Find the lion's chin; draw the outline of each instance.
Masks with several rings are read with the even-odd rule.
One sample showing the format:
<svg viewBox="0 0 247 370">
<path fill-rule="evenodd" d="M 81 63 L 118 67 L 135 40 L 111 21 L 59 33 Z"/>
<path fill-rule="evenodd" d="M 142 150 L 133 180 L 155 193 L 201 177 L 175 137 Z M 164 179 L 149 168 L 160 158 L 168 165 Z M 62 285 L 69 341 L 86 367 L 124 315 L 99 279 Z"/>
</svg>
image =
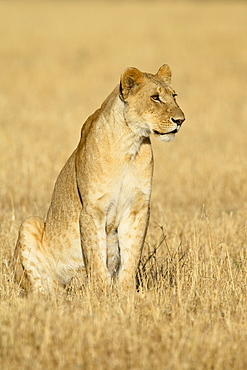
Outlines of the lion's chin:
<svg viewBox="0 0 247 370">
<path fill-rule="evenodd" d="M 175 135 L 174 133 L 170 133 L 170 134 L 157 135 L 159 139 L 160 140 L 166 142 L 170 142 L 174 140 L 175 139 Z"/>
</svg>

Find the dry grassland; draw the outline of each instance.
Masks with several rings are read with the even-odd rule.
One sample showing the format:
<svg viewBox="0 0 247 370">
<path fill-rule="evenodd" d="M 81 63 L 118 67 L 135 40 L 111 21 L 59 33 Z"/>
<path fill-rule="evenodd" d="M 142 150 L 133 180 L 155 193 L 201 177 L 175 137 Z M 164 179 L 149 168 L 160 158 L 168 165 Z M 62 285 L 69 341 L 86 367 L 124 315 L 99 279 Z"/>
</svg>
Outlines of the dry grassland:
<svg viewBox="0 0 247 370">
<path fill-rule="evenodd" d="M 247 147 L 247 2 L 111 1 L 0 1 L 0 280 L 0 369 L 247 369 L 247 228 L 247 173 L 246 169 Z M 168 63 L 173 71 L 173 87 L 178 91 L 178 100 L 188 119 L 173 143 L 161 143 L 154 139 L 155 170 L 150 224 L 140 271 L 143 282 L 143 291 L 132 296 L 125 291 L 96 297 L 92 291 L 82 290 L 76 280 L 69 292 L 58 295 L 55 301 L 33 296 L 20 299 L 18 287 L 14 283 L 10 263 L 20 223 L 29 215 L 44 216 L 48 208 L 54 182 L 59 171 L 79 140 L 80 127 L 89 114 L 97 108 L 118 82 L 120 73 L 128 66 L 135 66 L 145 71 L 154 72 L 164 63 Z"/>
</svg>

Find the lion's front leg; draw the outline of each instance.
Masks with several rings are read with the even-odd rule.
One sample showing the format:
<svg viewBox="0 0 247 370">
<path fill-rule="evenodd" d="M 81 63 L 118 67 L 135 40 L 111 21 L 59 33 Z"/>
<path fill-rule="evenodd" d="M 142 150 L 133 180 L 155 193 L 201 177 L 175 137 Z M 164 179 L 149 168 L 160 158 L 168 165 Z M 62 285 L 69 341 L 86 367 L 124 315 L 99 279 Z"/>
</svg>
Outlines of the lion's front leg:
<svg viewBox="0 0 247 370">
<path fill-rule="evenodd" d="M 135 288 L 135 278 L 137 269 L 140 261 L 142 250 L 143 245 L 146 234 L 149 218 L 149 206 L 146 200 L 144 198 L 142 205 L 139 205 L 139 209 L 134 208 L 127 212 L 123 218 L 119 226 L 118 231 L 120 251 L 121 258 L 121 262 L 118 279 L 121 286 L 125 289 Z"/>
<path fill-rule="evenodd" d="M 94 288 L 100 287 L 100 289 L 110 285 L 111 281 L 111 276 L 107 268 L 107 245 L 106 238 L 105 225 L 104 220 L 100 220 L 100 217 L 97 217 L 97 215 L 92 216 L 92 214 L 82 210 L 80 217 L 80 232 L 81 238 L 82 252 L 86 269 L 89 282 L 90 286 L 92 284 Z"/>
</svg>

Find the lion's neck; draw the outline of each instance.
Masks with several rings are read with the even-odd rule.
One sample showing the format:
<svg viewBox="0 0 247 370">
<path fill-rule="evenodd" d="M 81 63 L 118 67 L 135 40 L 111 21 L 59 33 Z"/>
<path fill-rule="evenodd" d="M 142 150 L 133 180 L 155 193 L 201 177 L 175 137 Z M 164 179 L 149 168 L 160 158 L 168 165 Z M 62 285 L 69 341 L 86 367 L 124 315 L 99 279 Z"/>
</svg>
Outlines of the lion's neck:
<svg viewBox="0 0 247 370">
<path fill-rule="evenodd" d="M 141 122 L 132 122 L 131 128 L 130 128 L 126 119 L 124 115 L 124 102 L 119 98 L 117 96 L 112 105 L 112 109 L 110 109 L 110 114 L 111 116 L 109 120 L 112 126 L 112 135 L 116 137 L 116 133 L 118 137 L 115 142 L 119 142 L 124 152 L 129 155 L 134 159 L 140 151 L 141 146 L 146 138 L 150 136 L 150 130 L 146 128 L 142 128 Z"/>
<path fill-rule="evenodd" d="M 140 135 L 138 135 L 132 132 L 130 132 L 125 138 L 125 143 L 124 141 L 126 153 L 128 154 L 134 159 L 136 156 L 140 151 L 141 146 L 146 138 L 146 136 Z"/>
<path fill-rule="evenodd" d="M 85 139 L 87 136 L 87 142 L 94 141 L 98 148 L 102 148 L 106 149 L 109 154 L 112 153 L 113 156 L 121 156 L 123 157 L 128 156 L 133 160 L 140 153 L 143 143 L 150 143 L 150 141 L 146 139 L 150 137 L 150 129 L 145 127 L 142 122 L 138 122 L 138 119 L 128 122 L 125 116 L 125 103 L 118 97 L 118 88 L 116 88 L 103 103 L 101 107 L 91 116 L 88 119 L 85 123 L 82 128 L 81 140 L 78 146 L 83 146 L 85 143 Z M 94 130 L 94 135 L 90 136 L 90 140 L 88 137 L 88 133 L 90 130 Z"/>
</svg>

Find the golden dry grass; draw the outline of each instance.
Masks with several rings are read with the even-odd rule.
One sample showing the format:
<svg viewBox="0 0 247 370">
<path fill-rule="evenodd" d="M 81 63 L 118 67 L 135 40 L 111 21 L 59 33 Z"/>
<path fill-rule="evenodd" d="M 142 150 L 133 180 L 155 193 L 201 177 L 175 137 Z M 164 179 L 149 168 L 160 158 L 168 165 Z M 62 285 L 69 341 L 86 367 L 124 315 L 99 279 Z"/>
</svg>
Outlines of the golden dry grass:
<svg viewBox="0 0 247 370">
<path fill-rule="evenodd" d="M 247 173 L 246 169 L 247 147 L 247 49 L 246 45 L 247 25 L 247 3 L 241 2 L 97 1 L 1 1 L 0 6 L 0 237 L 0 369 L 247 369 L 247 261 L 247 232 L 246 228 L 247 206 Z M 168 144 L 153 140 L 155 163 L 151 218 L 140 272 L 144 280 L 143 290 L 134 296 L 121 292 L 98 297 L 91 291 L 82 291 L 76 281 L 70 291 L 52 301 L 33 296 L 24 299 L 19 297 L 18 287 L 14 284 L 10 263 L 20 223 L 29 215 L 45 215 L 50 201 L 53 185 L 59 171 L 79 140 L 80 127 L 89 114 L 95 110 L 118 82 L 120 73 L 128 66 L 135 66 L 145 71 L 154 72 L 164 63 L 168 63 L 173 71 L 173 86 L 179 94 L 178 100 L 188 119 L 174 143 Z"/>
</svg>

